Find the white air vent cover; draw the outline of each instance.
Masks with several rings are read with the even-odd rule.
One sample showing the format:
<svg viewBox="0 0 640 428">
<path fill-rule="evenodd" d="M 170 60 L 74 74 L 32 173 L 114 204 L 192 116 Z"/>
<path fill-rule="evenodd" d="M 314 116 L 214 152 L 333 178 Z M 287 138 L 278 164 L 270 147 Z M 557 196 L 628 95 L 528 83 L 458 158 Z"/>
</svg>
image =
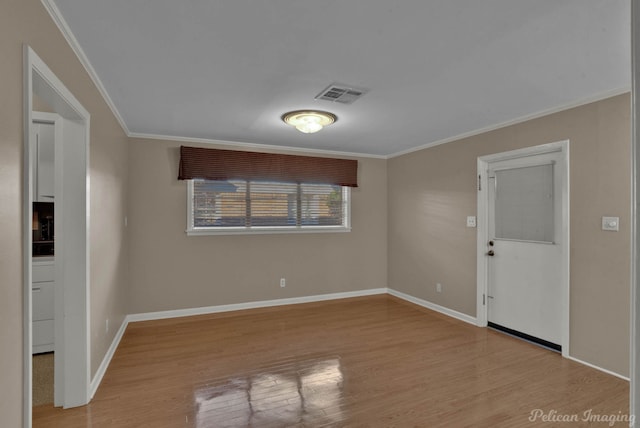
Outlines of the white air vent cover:
<svg viewBox="0 0 640 428">
<path fill-rule="evenodd" d="M 334 102 L 338 102 L 344 104 L 352 104 L 369 90 L 352 86 L 335 83 L 330 85 L 314 98 Z"/>
</svg>

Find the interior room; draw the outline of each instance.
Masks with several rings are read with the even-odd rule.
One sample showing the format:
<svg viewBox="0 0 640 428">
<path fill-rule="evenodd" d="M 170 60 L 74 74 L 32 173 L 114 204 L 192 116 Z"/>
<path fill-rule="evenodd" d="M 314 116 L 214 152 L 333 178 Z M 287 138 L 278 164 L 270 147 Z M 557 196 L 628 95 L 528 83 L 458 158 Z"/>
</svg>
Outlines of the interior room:
<svg viewBox="0 0 640 428">
<path fill-rule="evenodd" d="M 632 36 L 639 21 L 631 0 L 494 1 L 313 3 L 304 1 L 238 2 L 108 2 L 69 0 L 9 0 L 0 16 L 0 76 L 4 99 L 0 106 L 0 193 L 2 293 L 0 300 L 0 418 L 7 427 L 170 426 L 540 426 L 555 422 L 629 427 L 637 410 L 635 334 L 635 125 Z"/>
</svg>

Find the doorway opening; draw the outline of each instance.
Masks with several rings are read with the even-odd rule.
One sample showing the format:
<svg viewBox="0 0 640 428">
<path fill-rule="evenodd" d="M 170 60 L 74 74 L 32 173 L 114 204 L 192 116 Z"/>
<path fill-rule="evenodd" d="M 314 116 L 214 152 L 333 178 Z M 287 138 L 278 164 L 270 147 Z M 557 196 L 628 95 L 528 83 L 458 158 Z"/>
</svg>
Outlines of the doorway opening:
<svg viewBox="0 0 640 428">
<path fill-rule="evenodd" d="M 569 141 L 562 141 L 478 158 L 477 301 L 477 325 L 483 327 L 492 326 L 513 335 L 533 341 L 555 350 L 561 350 L 563 357 L 569 355 Z"/>
<path fill-rule="evenodd" d="M 55 253 L 53 259 L 54 296 L 53 323 L 55 347 L 55 371 L 54 404 L 65 408 L 83 405 L 89 401 L 90 381 L 89 348 L 89 265 L 88 261 L 89 235 L 89 189 L 88 168 L 90 115 L 73 95 L 29 46 L 25 45 L 23 53 L 24 63 L 24 103 L 23 222 L 24 316 L 23 320 L 24 396 L 24 420 L 26 426 L 31 426 L 32 414 L 32 359 L 34 334 L 33 321 L 33 234 L 34 216 L 33 203 L 38 196 L 34 192 L 35 169 L 34 152 L 34 98 L 49 107 L 52 120 L 61 137 L 55 139 L 53 174 L 54 187 L 53 196 L 55 225 Z"/>
</svg>

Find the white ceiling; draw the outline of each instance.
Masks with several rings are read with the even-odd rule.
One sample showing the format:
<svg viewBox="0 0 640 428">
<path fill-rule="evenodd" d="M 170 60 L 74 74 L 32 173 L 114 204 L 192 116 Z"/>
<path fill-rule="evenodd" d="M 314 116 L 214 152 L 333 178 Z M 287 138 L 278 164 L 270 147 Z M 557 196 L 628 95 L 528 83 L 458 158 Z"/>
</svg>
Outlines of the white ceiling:
<svg viewBox="0 0 640 428">
<path fill-rule="evenodd" d="M 630 89 L 630 0 L 267 0 L 261 1 L 239 0 L 45 0 L 54 3 L 72 33 L 130 135 L 171 136 L 387 156 L 565 107 L 619 93 Z M 284 124 L 279 117 L 287 111 L 308 108 L 328 110 L 340 117 L 336 123 L 316 134 L 303 134 Z M 368 88 L 369 92 L 351 106 L 313 99 L 319 92 L 333 82 Z"/>
</svg>

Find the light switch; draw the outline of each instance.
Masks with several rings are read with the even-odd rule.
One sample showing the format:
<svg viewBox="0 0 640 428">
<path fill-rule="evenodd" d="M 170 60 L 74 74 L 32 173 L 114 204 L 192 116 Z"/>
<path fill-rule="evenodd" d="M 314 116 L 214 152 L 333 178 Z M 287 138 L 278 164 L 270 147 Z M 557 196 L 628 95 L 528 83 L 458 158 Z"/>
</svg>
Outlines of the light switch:
<svg viewBox="0 0 640 428">
<path fill-rule="evenodd" d="M 476 217 L 474 216 L 467 216 L 466 226 L 470 228 L 475 228 L 477 224 L 476 221 Z"/>
<path fill-rule="evenodd" d="M 619 231 L 619 217 L 604 217 L 603 215 L 602 220 L 602 230 L 609 231 Z"/>
</svg>

